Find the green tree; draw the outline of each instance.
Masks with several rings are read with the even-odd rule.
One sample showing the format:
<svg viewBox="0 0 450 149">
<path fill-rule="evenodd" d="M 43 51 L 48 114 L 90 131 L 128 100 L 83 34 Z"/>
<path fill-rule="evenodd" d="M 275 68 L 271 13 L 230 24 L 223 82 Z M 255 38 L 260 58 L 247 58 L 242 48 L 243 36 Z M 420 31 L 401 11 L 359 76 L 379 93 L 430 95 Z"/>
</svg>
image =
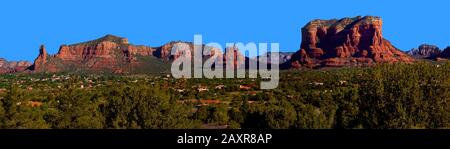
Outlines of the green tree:
<svg viewBox="0 0 450 149">
<path fill-rule="evenodd" d="M 99 97 L 95 96 L 90 92 L 80 89 L 78 89 L 71 87 L 67 89 L 63 89 L 55 98 L 58 103 L 56 107 L 58 111 L 56 117 L 54 128 L 104 128 L 104 122 L 105 120 L 99 108 Z"/>
</svg>

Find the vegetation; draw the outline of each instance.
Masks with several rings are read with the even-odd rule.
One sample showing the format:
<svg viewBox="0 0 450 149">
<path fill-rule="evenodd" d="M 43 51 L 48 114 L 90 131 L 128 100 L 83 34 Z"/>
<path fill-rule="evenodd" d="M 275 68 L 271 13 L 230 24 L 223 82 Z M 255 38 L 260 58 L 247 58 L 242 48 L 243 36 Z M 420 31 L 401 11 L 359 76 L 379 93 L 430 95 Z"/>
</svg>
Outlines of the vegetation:
<svg viewBox="0 0 450 149">
<path fill-rule="evenodd" d="M 435 64 L 423 62 L 415 64 L 380 65 L 368 68 L 346 68 L 322 70 L 282 71 L 279 88 L 272 90 L 259 90 L 259 79 L 175 79 L 165 76 L 136 76 L 61 74 L 20 74 L 0 76 L 0 128 L 112 128 L 116 129 L 191 128 L 268 128 L 272 129 L 323 128 L 398 128 L 402 129 L 417 128 L 450 128 L 450 64 Z"/>
</svg>

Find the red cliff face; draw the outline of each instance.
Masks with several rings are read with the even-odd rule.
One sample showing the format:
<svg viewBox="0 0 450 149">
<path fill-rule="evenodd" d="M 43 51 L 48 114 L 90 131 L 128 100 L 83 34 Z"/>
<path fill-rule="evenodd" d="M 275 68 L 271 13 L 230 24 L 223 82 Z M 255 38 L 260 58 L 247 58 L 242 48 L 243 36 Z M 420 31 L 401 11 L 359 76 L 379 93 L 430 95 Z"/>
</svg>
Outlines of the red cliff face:
<svg viewBox="0 0 450 149">
<path fill-rule="evenodd" d="M 31 66 L 31 63 L 30 63 L 26 61 L 8 61 L 2 58 L 0 58 L 0 74 L 9 73 L 23 72 L 24 71 L 29 67 Z"/>
<path fill-rule="evenodd" d="M 219 64 L 224 64 L 224 68 L 227 63 L 227 61 L 233 59 L 233 60 L 234 61 L 229 63 L 233 65 L 233 68 L 238 68 L 242 66 L 245 62 L 245 56 L 241 53 L 237 47 L 228 47 L 225 49 L 225 53 L 224 53 L 220 50 L 218 48 L 212 47 L 205 47 L 205 45 L 201 45 L 203 49 L 208 51 L 210 51 L 205 54 L 204 52 L 203 55 L 203 59 L 207 59 L 211 57 L 212 56 L 217 55 L 217 59 Z M 154 56 L 158 57 L 165 60 L 174 60 L 181 56 L 182 53 L 180 49 L 186 48 L 190 48 L 191 49 L 187 54 L 191 56 L 195 55 L 194 54 L 194 45 L 193 43 L 185 42 L 171 42 L 169 43 L 164 45 L 160 47 L 155 51 Z M 190 47 L 175 47 L 176 51 L 174 55 L 171 55 L 171 52 L 172 48 L 178 43 L 183 43 Z"/>
<path fill-rule="evenodd" d="M 237 68 L 244 67 L 246 66 L 241 66 L 245 64 L 246 59 L 244 55 L 242 55 L 242 54 L 237 47 L 233 46 L 234 47 L 230 47 L 226 48 L 225 53 L 224 57 L 223 55 L 223 59 L 225 63 L 225 65 L 229 64 L 228 65 L 232 64 L 233 66 L 230 68 Z M 233 60 L 232 62 L 230 61 L 231 59 Z"/>
<path fill-rule="evenodd" d="M 303 67 L 315 68 L 320 67 L 358 66 L 363 65 L 368 65 L 376 63 L 410 62 L 414 61 L 411 57 L 395 48 L 389 41 L 383 38 L 382 33 L 382 22 L 381 18 L 369 16 L 365 17 L 346 18 L 338 20 L 315 20 L 310 22 L 302 28 L 302 36 L 301 49 L 293 55 L 289 65 L 294 68 Z"/>
<path fill-rule="evenodd" d="M 127 39 L 111 35 L 108 35 L 96 40 L 70 45 L 62 45 L 60 48 L 58 53 L 54 55 L 49 55 L 43 45 L 40 48 L 40 54 L 35 60 L 34 64 L 30 69 L 36 72 L 54 72 L 87 70 L 99 72 L 104 71 L 116 73 L 127 73 L 134 70 L 139 70 L 140 73 L 142 69 L 151 69 L 154 67 L 159 67 L 168 64 L 163 62 L 170 62 L 181 56 L 181 50 L 177 51 L 174 55 L 171 55 L 171 51 L 176 43 L 184 43 L 192 49 L 189 54 L 193 54 L 194 46 L 192 43 L 184 42 L 171 42 L 160 47 L 154 48 L 146 46 L 140 46 L 129 44 Z M 218 58 L 226 60 L 226 57 L 234 56 L 234 65 L 238 67 L 244 62 L 244 57 L 234 48 L 233 53 L 228 52 L 225 57 L 221 51 L 216 48 L 212 48 L 211 52 L 202 58 L 208 58 L 215 54 L 218 54 Z"/>
<path fill-rule="evenodd" d="M 103 71 L 104 70 L 119 73 L 125 72 L 130 66 L 138 64 L 137 59 L 137 55 L 146 56 L 152 55 L 155 50 L 154 48 L 143 46 L 137 46 L 129 44 L 127 39 L 111 35 L 107 35 L 99 39 L 82 43 L 70 45 L 62 45 L 60 48 L 58 53 L 54 55 L 48 55 L 44 46 L 41 46 L 39 55 L 36 59 L 33 67 L 31 68 L 35 71 L 45 71 L 54 72 L 78 70 Z"/>
<path fill-rule="evenodd" d="M 187 55 L 191 55 L 193 54 L 194 46 L 192 43 L 187 42 L 173 41 L 175 42 L 170 42 L 161 46 L 157 48 L 156 47 L 156 51 L 153 54 L 154 56 L 162 59 L 167 61 L 172 60 L 174 60 L 181 56 L 182 52 L 182 50 L 186 50 L 190 49 L 190 51 L 188 51 Z M 174 47 L 175 46 L 179 44 L 180 46 L 184 46 L 180 44 L 183 44 L 189 47 L 175 47 L 176 51 L 177 50 L 174 55 L 171 55 L 171 51 Z"/>
<path fill-rule="evenodd" d="M 38 70 L 42 69 L 41 66 L 43 66 L 45 63 L 46 65 L 48 53 L 47 52 L 44 45 L 41 45 L 39 50 L 39 54 L 38 56 L 35 60 L 33 65 L 31 69 Z"/>
<path fill-rule="evenodd" d="M 438 56 L 439 56 L 442 51 L 437 46 L 433 45 L 426 44 L 422 44 L 417 48 L 415 48 L 407 52 L 410 55 L 416 58 L 434 59 Z"/>
</svg>

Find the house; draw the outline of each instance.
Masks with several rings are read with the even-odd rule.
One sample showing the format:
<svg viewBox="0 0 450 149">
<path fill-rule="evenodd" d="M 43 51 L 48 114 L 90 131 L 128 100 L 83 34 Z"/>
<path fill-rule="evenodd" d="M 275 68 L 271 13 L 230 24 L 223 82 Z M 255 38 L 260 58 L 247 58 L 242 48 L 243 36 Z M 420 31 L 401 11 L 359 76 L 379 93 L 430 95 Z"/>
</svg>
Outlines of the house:
<svg viewBox="0 0 450 149">
<path fill-rule="evenodd" d="M 27 105 L 33 107 L 38 107 L 42 106 L 43 103 L 42 102 L 34 101 L 28 101 Z"/>
<path fill-rule="evenodd" d="M 340 82 L 339 80 L 339 84 L 342 85 L 346 84 L 348 82 L 346 81 L 341 80 Z"/>
<path fill-rule="evenodd" d="M 240 89 L 249 90 L 251 89 L 251 86 L 245 85 L 240 85 L 239 89 L 240 87 Z"/>
<path fill-rule="evenodd" d="M 309 84 L 313 84 L 315 86 L 323 86 L 325 84 L 321 82 L 314 82 Z"/>
<path fill-rule="evenodd" d="M 221 89 L 225 88 L 225 85 L 218 85 L 214 88 L 217 89 Z"/>
<path fill-rule="evenodd" d="M 209 91 L 210 90 L 206 87 L 200 87 L 197 89 L 198 91 L 199 92 Z"/>
<path fill-rule="evenodd" d="M 255 91 L 249 91 L 248 93 L 249 95 L 253 95 L 253 96 L 257 94 L 257 92 Z"/>
</svg>

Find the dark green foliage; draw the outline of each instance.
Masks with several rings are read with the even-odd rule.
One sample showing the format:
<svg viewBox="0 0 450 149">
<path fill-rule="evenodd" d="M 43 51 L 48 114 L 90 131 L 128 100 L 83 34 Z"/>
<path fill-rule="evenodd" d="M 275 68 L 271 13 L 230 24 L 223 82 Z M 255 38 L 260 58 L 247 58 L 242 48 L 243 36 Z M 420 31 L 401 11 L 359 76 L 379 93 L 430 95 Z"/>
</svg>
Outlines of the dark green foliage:
<svg viewBox="0 0 450 149">
<path fill-rule="evenodd" d="M 3 115 L 0 120 L 0 124 L 2 124 L 1 128 L 48 128 L 50 127 L 43 118 L 45 111 L 44 107 L 35 108 L 26 106 L 27 102 L 20 100 L 24 98 L 25 93 L 17 88 L 17 87 L 13 85 L 6 94 L 6 96 L 2 99 L 2 103 L 3 107 L 0 110 L 0 115 Z"/>
<path fill-rule="evenodd" d="M 74 89 L 70 87 L 69 89 L 64 89 L 64 91 L 59 92 L 60 94 L 56 95 L 55 99 L 57 103 L 56 104 L 57 115 L 53 117 L 56 121 L 54 125 L 55 128 L 104 128 L 104 118 L 102 114 L 98 108 L 102 98 L 97 95 L 93 95 L 93 93 L 89 92 L 84 92 L 78 89 Z"/>
<path fill-rule="evenodd" d="M 107 103 L 104 108 L 104 111 L 106 115 L 108 129 L 109 128 L 181 128 L 185 129 L 193 127 L 191 120 L 188 120 L 190 108 L 184 105 L 177 104 L 175 100 L 171 100 L 166 91 L 160 89 L 158 85 L 148 85 L 137 85 L 129 86 L 115 85 L 115 88 L 111 91 L 107 92 Z"/>
<path fill-rule="evenodd" d="M 73 85 L 80 80 L 74 79 L 65 86 L 53 92 L 50 92 L 43 96 L 37 95 L 43 92 L 36 93 L 32 92 L 12 86 L 3 97 L 0 103 L 0 124 L 1 128 L 56 128 L 60 129 L 71 128 L 94 128 L 96 129 L 107 128 L 192 128 L 200 126 L 194 120 L 190 119 L 191 115 L 191 108 L 186 105 L 178 103 L 170 97 L 166 90 L 161 90 L 159 85 L 147 83 L 143 84 L 119 83 L 114 83 L 108 86 L 101 87 L 94 89 L 88 89 Z M 27 104 L 32 99 L 38 99 L 45 104 L 38 107 L 33 107 Z"/>
<path fill-rule="evenodd" d="M 244 121 L 242 127 L 245 128 L 274 128 L 278 129 L 283 128 L 289 128 L 293 125 L 297 118 L 297 114 L 293 106 L 289 102 L 283 101 L 272 103 L 262 103 L 250 106 L 250 109 L 244 110 L 245 116 Z"/>
<path fill-rule="evenodd" d="M 223 128 L 301 129 L 320 128 L 343 128 L 347 129 L 358 128 L 383 129 L 398 128 L 402 129 L 419 128 L 450 128 L 450 64 L 441 64 L 422 62 L 414 64 L 381 65 L 368 68 L 347 68 L 318 70 L 286 71 L 281 72 L 279 88 L 271 90 L 258 90 L 259 79 L 176 79 L 158 76 L 132 76 L 69 74 L 20 74 L 0 76 L 0 128 L 69 128 L 120 129 Z M 247 90 L 238 88 L 243 84 L 257 86 Z M 201 87 L 206 87 L 208 91 L 197 91 Z M 38 106 L 32 106 L 30 102 L 42 103 Z M 53 80 L 56 76 L 61 76 L 59 80 Z"/>
</svg>

